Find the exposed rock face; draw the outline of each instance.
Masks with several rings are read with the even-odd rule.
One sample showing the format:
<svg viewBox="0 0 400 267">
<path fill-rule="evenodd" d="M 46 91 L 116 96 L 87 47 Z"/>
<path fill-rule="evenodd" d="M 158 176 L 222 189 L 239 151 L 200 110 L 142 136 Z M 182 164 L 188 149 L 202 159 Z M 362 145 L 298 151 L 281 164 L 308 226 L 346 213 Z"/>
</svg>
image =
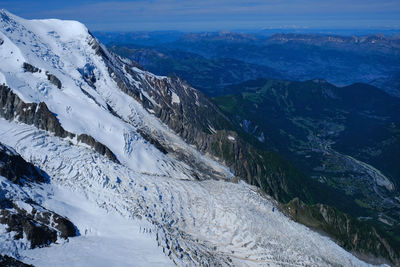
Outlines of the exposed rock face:
<svg viewBox="0 0 400 267">
<path fill-rule="evenodd" d="M 45 73 L 48 79 L 53 85 L 57 86 L 58 89 L 60 89 L 62 88 L 62 84 L 60 80 L 54 75 L 46 71 Z M 39 74 L 42 70 L 28 63 L 24 62 L 23 65 L 24 70 L 28 72 L 34 73 L 39 72 Z"/>
<path fill-rule="evenodd" d="M 35 166 L 30 163 L 26 162 L 22 157 L 2 144 L 0 144 L 0 175 L 5 177 L 12 182 L 16 184 L 22 185 L 25 181 L 30 182 L 45 182 L 45 177 Z"/>
<path fill-rule="evenodd" d="M 321 230 L 333 238 L 341 246 L 348 250 L 353 252 L 362 259 L 367 260 L 375 259 L 374 263 L 381 263 L 386 261 L 378 262 L 376 260 L 382 257 L 390 260 L 392 264 L 400 265 L 400 255 L 399 251 L 392 247 L 384 234 L 380 232 L 374 227 L 368 224 L 364 224 L 348 215 L 340 212 L 336 209 L 326 205 L 321 204 L 311 205 L 306 204 L 297 198 L 285 205 L 285 210 L 294 220 L 303 224 L 311 228 Z"/>
<path fill-rule="evenodd" d="M 35 67 L 32 65 L 28 63 L 24 62 L 23 65 L 24 70 L 28 72 L 34 73 L 38 72 L 42 72 L 41 71 L 39 68 Z"/>
<path fill-rule="evenodd" d="M 115 156 L 109 148 L 97 141 L 92 137 L 88 135 L 84 134 L 82 134 L 77 137 L 78 142 L 81 142 L 86 144 L 94 148 L 94 150 L 100 154 L 107 156 L 107 157 L 115 162 L 118 162 L 117 158 Z"/>
<path fill-rule="evenodd" d="M 169 153 L 168 152 L 166 148 L 156 139 L 151 136 L 151 135 L 144 131 L 139 129 L 138 132 L 144 139 L 153 145 L 160 151 L 165 154 Z"/>
<path fill-rule="evenodd" d="M 73 138 L 75 135 L 64 130 L 54 114 L 49 111 L 46 104 L 42 102 L 38 104 L 36 103 L 25 103 L 15 94 L 6 86 L 0 84 L 0 116 L 8 120 L 17 119 L 19 121 L 27 124 L 36 126 L 37 128 L 45 130 L 54 133 L 55 135 L 63 138 L 68 137 Z"/>
<path fill-rule="evenodd" d="M 72 222 L 65 218 L 34 203 L 31 204 L 31 200 L 27 199 L 25 203 L 31 207 L 31 212 L 20 208 L 17 204 L 10 201 L 2 201 L 0 208 L 0 223 L 7 225 L 7 231 L 11 232 L 12 231 L 17 234 L 13 237 L 16 239 L 21 239 L 25 236 L 30 242 L 32 248 L 41 247 L 46 246 L 57 241 L 58 237 L 64 238 L 73 237 L 77 234 L 75 227 Z"/>
<path fill-rule="evenodd" d="M 64 138 L 68 137 L 73 139 L 76 135 L 65 130 L 56 117 L 48 108 L 44 102 L 38 103 L 24 103 L 17 95 L 12 92 L 10 88 L 4 85 L 0 85 L 0 116 L 8 120 L 16 119 L 19 121 L 53 133 L 57 136 Z M 78 141 L 85 143 L 94 148 L 99 153 L 106 156 L 115 162 L 118 162 L 114 154 L 104 145 L 96 141 L 93 137 L 83 134 L 78 137 Z"/>
<path fill-rule="evenodd" d="M 60 80 L 54 75 L 47 72 L 46 71 L 46 75 L 49 81 L 60 89 L 62 88 L 62 84 Z"/>
<path fill-rule="evenodd" d="M 15 267 L 33 267 L 33 265 L 27 264 L 24 263 L 6 255 L 1 255 L 0 253 L 0 266 Z"/>
<path fill-rule="evenodd" d="M 16 232 L 15 239 L 22 239 L 25 233 L 26 238 L 30 241 L 31 245 L 31 249 L 38 247 L 42 247 L 54 243 L 57 239 L 57 235 L 55 230 L 53 230 L 46 226 L 41 224 L 38 224 L 29 218 L 23 215 L 6 210 L 1 210 L 0 215 L 0 223 L 8 226 L 7 231 L 12 232 L 10 231 Z"/>
<path fill-rule="evenodd" d="M 11 187 L 6 184 L 0 183 L 0 224 L 6 225 L 7 232 L 15 232 L 14 238 L 18 240 L 25 237 L 30 243 L 31 248 L 46 246 L 57 241 L 58 237 L 66 239 L 66 238 L 76 236 L 77 232 L 74 225 L 68 219 L 42 207 L 24 194 L 18 193 L 19 189 L 10 190 Z M 44 173 L 31 164 L 27 162 L 19 155 L 14 151 L 0 143 L 0 175 L 4 177 L 13 183 L 22 186 L 29 186 L 35 183 L 41 183 L 47 180 Z"/>
</svg>

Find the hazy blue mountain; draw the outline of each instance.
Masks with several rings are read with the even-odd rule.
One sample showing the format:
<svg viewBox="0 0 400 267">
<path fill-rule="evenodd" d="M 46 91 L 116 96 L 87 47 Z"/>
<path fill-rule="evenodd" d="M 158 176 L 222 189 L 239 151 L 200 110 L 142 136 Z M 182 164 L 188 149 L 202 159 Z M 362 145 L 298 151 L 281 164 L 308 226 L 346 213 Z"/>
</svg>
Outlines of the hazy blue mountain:
<svg viewBox="0 0 400 267">
<path fill-rule="evenodd" d="M 230 58 L 206 58 L 195 53 L 185 52 L 177 50 L 165 49 L 160 46 L 159 48 L 146 48 L 133 45 L 112 45 L 110 50 L 122 56 L 138 62 L 148 70 L 159 75 L 176 75 L 183 78 L 196 88 L 202 91 L 208 95 L 218 95 L 222 94 L 225 87 L 229 85 L 259 78 L 282 78 L 283 76 L 277 71 L 269 67 L 250 63 Z"/>
<path fill-rule="evenodd" d="M 194 58 L 199 55 L 211 61 L 201 65 L 211 65 L 217 60 L 229 58 L 259 66 L 264 66 L 269 68 L 264 76 L 275 78 L 269 70 L 273 70 L 288 79 L 297 80 L 308 80 L 318 78 L 324 79 L 336 85 L 348 85 L 358 82 L 374 85 L 395 96 L 400 96 L 400 91 L 398 83 L 391 81 L 400 74 L 400 35 L 391 35 L 345 36 L 314 34 L 274 34 L 270 36 L 259 34 L 223 32 L 216 33 L 194 33 L 175 35 L 168 39 L 159 38 L 158 42 L 145 43 L 150 45 L 154 53 L 161 52 L 172 60 L 179 62 L 171 65 L 170 71 L 180 73 L 188 64 L 181 65 L 179 51 L 192 53 Z M 151 53 L 144 54 L 139 49 L 135 52 L 140 59 L 142 64 L 156 72 L 165 73 L 162 66 L 166 61 L 155 59 Z M 146 42 L 148 37 L 142 38 L 135 35 L 136 40 L 127 40 L 116 37 L 114 41 L 115 45 L 126 43 L 141 45 Z M 185 76 L 195 76 L 204 74 L 202 69 L 193 68 L 184 72 Z M 228 70 L 221 74 L 225 82 L 229 82 L 225 74 Z M 219 74 L 215 73 L 210 81 L 214 81 Z M 237 79 L 233 75 L 230 83 L 234 83 Z M 197 84 L 194 79 L 195 87 L 204 83 Z M 136 57 L 131 53 L 131 57 Z"/>
</svg>

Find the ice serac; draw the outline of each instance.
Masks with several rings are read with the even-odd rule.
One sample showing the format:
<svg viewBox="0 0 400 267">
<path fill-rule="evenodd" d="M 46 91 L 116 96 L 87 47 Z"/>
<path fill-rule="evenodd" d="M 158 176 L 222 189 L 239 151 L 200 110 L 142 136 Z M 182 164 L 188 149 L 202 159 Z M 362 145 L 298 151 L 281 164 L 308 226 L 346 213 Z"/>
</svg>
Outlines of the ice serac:
<svg viewBox="0 0 400 267">
<path fill-rule="evenodd" d="M 4 210 L 25 218 L 28 224 L 34 220 L 41 225 L 50 225 L 40 240 L 32 239 L 30 244 L 15 241 L 10 235 L 21 235 L 20 228 L 10 231 L 0 228 L 0 239 L 9 242 L 4 253 L 36 266 L 55 265 L 116 265 L 165 266 L 169 264 L 212 266 L 291 265 L 324 266 L 328 265 L 357 266 L 368 265 L 344 250 L 332 241 L 291 220 L 276 208 L 277 202 L 261 192 L 258 188 L 237 180 L 236 175 L 258 185 L 278 199 L 288 199 L 295 188 L 282 173 L 272 174 L 269 168 L 255 159 L 264 157 L 247 145 L 232 131 L 223 130 L 227 120 L 206 98 L 179 78 L 157 76 L 145 71 L 134 62 L 113 55 L 93 37 L 83 25 L 77 22 L 54 20 L 24 20 L 5 11 L 0 11 L 0 78 L 1 85 L 0 114 L 0 141 L 45 172 L 50 183 L 31 183 L 30 187 L 20 187 L 3 177 L 1 181 L 1 191 L 16 196 L 15 205 L 8 203 Z M 81 235 L 62 243 L 63 229 L 58 229 L 53 223 L 68 217 Z M 42 219 L 53 218 L 49 221 L 40 221 L 37 215 L 39 211 Z M 49 244 L 55 240 L 60 244 Z"/>
</svg>

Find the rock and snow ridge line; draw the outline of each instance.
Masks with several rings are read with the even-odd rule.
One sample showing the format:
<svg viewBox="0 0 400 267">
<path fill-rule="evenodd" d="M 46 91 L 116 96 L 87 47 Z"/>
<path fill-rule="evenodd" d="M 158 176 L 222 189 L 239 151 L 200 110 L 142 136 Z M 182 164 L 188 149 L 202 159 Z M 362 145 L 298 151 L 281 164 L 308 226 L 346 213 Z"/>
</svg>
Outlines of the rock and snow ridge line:
<svg viewBox="0 0 400 267">
<path fill-rule="evenodd" d="M 272 211 L 273 201 L 263 198 L 256 189 L 243 183 L 236 184 L 219 181 L 197 181 L 199 177 L 221 177 L 229 180 L 232 176 L 228 169 L 195 150 L 148 112 L 157 104 L 152 97 L 161 97 L 152 93 L 159 82 L 167 86 L 163 97 L 170 98 L 171 105 L 177 105 L 178 101 L 169 87 L 168 78 L 155 76 L 137 68 L 112 66 L 124 60 L 112 55 L 93 38 L 82 24 L 55 20 L 41 20 L 27 21 L 6 12 L 0 12 L 0 38 L 4 41 L 0 48 L 0 79 L 25 103 L 45 103 L 66 131 L 76 134 L 87 134 L 107 146 L 117 157 L 121 164 L 116 164 L 80 146 L 76 146 L 33 127 L 0 119 L 0 140 L 13 147 L 26 158 L 50 174 L 52 186 L 61 186 L 67 193 L 73 191 L 89 203 L 95 203 L 111 212 L 116 211 L 128 218 L 144 217 L 152 223 L 153 236 L 168 255 L 178 264 L 243 265 L 289 264 L 296 265 L 330 265 L 336 263 L 352 266 L 364 264 L 332 242 L 291 221 L 281 213 Z M 168 153 L 163 153 L 148 142 L 138 131 L 143 128 L 155 132 L 158 137 L 196 162 L 191 165 Z M 61 214 L 77 214 L 76 204 L 68 203 L 68 198 L 60 205 L 54 203 L 57 193 L 52 194 L 42 203 L 60 209 Z M 41 265 L 49 254 L 44 250 L 30 252 L 31 261 Z M 136 98 L 148 103 L 143 106 L 119 88 L 127 85 L 136 88 Z M 44 71 L 40 72 L 26 73 L 23 67 L 24 61 Z M 61 89 L 45 76 L 46 72 L 56 76 L 62 85 Z M 91 232 L 89 223 L 77 215 L 82 223 L 78 226 Z M 61 251 L 69 246 L 51 246 L 51 249 Z M 154 246 L 150 244 L 148 250 L 161 251 Z M 78 242 L 70 245 L 78 248 L 84 244 Z M 196 167 L 197 163 L 201 163 L 203 170 Z M 137 220 L 126 222 L 133 226 Z M 110 73 L 110 68 L 121 84 Z M 73 251 L 79 255 L 79 248 Z M 205 174 L 204 169 L 212 170 Z"/>
</svg>

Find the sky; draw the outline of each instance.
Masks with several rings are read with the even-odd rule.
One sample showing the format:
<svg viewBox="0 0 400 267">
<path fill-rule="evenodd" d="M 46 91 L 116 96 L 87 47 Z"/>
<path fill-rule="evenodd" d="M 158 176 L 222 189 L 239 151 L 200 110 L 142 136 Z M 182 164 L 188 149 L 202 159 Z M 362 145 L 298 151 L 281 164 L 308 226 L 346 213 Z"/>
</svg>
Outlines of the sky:
<svg viewBox="0 0 400 267">
<path fill-rule="evenodd" d="M 19 16 L 30 19 L 35 18 L 53 18 L 77 20 L 87 25 L 91 31 L 134 31 L 165 30 L 198 31 L 223 30 L 296 28 L 335 29 L 400 29 L 400 0 L 244 0 L 141 0 L 133 1 L 121 0 L 117 1 L 103 0 L 68 0 L 64 1 L 50 0 L 35 1 L 29 0 L 0 0 L 0 7 Z"/>
</svg>

